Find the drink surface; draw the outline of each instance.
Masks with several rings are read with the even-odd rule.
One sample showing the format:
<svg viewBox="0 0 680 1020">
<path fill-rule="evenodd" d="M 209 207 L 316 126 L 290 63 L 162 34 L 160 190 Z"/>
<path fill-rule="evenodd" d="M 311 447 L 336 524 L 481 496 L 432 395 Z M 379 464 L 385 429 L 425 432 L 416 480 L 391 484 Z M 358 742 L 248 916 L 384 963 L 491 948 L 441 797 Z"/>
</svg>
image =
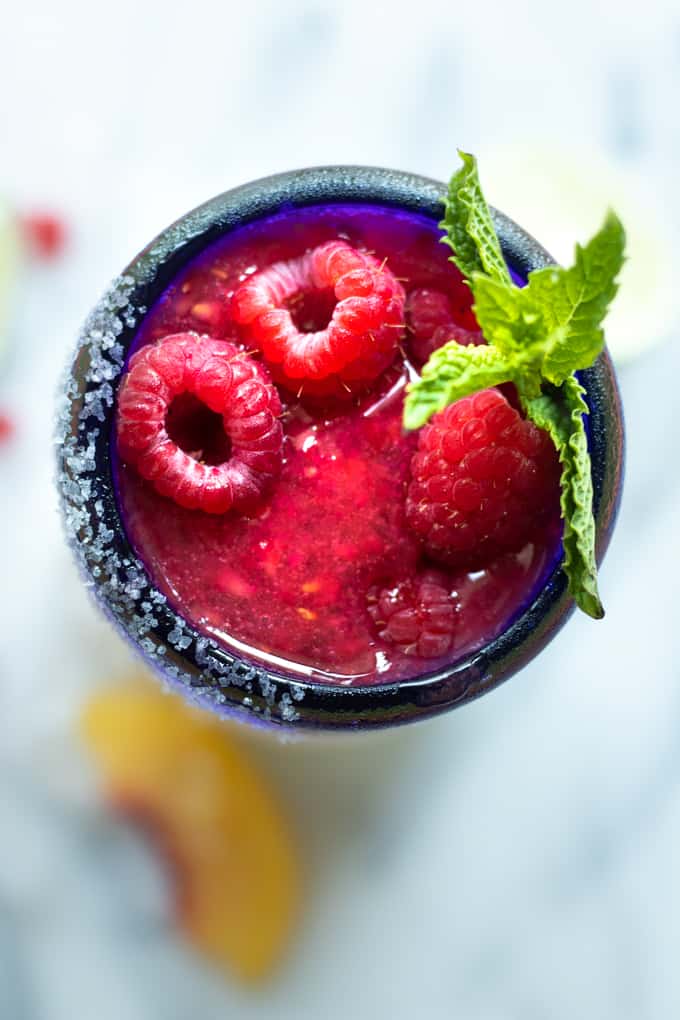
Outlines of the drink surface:
<svg viewBox="0 0 680 1020">
<path fill-rule="evenodd" d="M 402 432 L 401 419 L 405 386 L 419 359 L 407 330 L 394 362 L 365 393 L 343 400 L 326 397 L 307 398 L 281 389 L 285 438 L 283 469 L 268 498 L 251 516 L 186 509 L 164 497 L 114 453 L 117 494 L 127 535 L 153 580 L 185 619 L 229 648 L 254 661 L 330 683 L 371 684 L 404 680 L 427 674 L 460 659 L 497 636 L 530 601 L 554 565 L 559 552 L 559 520 L 552 520 L 519 551 L 500 555 L 481 570 L 467 572 L 428 562 L 405 517 L 405 497 L 418 436 Z M 408 295 L 424 287 L 447 296 L 455 323 L 464 330 L 476 330 L 469 290 L 448 258 L 435 222 L 414 214 L 375 206 L 333 205 L 286 211 L 233 232 L 201 253 L 178 275 L 144 319 L 130 353 L 169 334 L 192 331 L 245 346 L 244 338 L 230 313 L 230 297 L 241 282 L 273 262 L 296 258 L 325 241 L 342 239 L 386 262 Z M 198 449 L 206 463 L 218 463 L 230 454 L 219 419 L 192 398 L 179 398 L 167 420 L 175 439 L 186 451 Z M 297 326 L 306 330 L 324 328 L 333 307 L 327 295 L 320 294 L 295 308 Z M 436 655 L 412 638 L 417 622 L 432 612 L 433 598 L 440 623 Z M 384 619 L 386 614 L 401 613 L 401 623 Z"/>
</svg>

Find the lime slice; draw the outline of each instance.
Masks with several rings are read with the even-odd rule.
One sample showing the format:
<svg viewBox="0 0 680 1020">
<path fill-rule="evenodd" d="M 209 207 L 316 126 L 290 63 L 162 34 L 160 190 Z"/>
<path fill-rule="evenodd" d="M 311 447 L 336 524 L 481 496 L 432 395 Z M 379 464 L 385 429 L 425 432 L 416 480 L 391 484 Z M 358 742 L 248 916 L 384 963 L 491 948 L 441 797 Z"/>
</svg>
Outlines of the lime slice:
<svg viewBox="0 0 680 1020">
<path fill-rule="evenodd" d="M 606 342 L 615 361 L 621 364 L 641 355 L 654 344 L 668 337 L 677 317 L 674 274 L 675 248 L 659 198 L 650 188 L 644 187 L 639 175 L 631 174 L 598 149 L 587 151 L 580 147 L 574 152 L 556 145 L 528 143 L 493 148 L 478 155 L 483 188 L 491 203 L 505 212 L 536 237 L 561 264 L 572 263 L 575 242 L 584 242 L 600 227 L 607 209 L 612 207 L 623 221 L 627 235 L 627 260 L 620 276 L 620 289 L 605 322 Z"/>
<path fill-rule="evenodd" d="M 8 205 L 0 199 L 0 357 L 2 357 L 7 341 L 11 300 L 16 277 L 19 247 L 15 219 Z"/>
</svg>

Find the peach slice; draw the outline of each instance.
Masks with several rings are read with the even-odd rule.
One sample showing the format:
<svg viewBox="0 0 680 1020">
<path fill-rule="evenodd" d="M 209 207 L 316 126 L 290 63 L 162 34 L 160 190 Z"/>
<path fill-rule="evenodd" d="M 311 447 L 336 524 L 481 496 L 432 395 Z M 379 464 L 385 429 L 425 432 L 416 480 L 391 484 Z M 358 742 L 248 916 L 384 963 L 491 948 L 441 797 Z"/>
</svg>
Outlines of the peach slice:
<svg viewBox="0 0 680 1020">
<path fill-rule="evenodd" d="M 266 976 L 277 964 L 289 942 L 298 912 L 300 882 L 297 856 L 286 823 L 276 799 L 225 724 L 150 685 L 129 682 L 97 693 L 85 707 L 82 722 L 83 734 L 103 769 L 109 801 L 144 829 L 160 852 L 172 875 L 177 922 L 194 945 L 243 980 L 254 981 Z"/>
</svg>

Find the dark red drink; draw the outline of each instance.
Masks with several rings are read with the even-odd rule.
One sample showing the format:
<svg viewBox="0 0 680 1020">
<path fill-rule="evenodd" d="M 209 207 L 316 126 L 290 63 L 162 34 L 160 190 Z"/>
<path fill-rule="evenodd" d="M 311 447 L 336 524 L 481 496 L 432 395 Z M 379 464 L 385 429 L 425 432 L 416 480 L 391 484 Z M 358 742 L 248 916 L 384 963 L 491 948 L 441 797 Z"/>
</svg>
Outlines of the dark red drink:
<svg viewBox="0 0 680 1020">
<path fill-rule="evenodd" d="M 154 581 L 182 617 L 226 647 L 278 669 L 341 684 L 372 684 L 411 678 L 460 659 L 499 634 L 528 603 L 554 564 L 559 545 L 558 511 L 518 552 L 500 554 L 475 572 L 429 561 L 405 517 L 405 498 L 417 436 L 404 433 L 401 421 L 404 389 L 419 351 L 407 328 L 390 365 L 367 387 L 346 396 L 294 393 L 290 384 L 280 387 L 284 441 L 282 470 L 266 499 L 248 513 L 210 513 L 181 506 L 162 495 L 127 463 L 117 463 L 118 496 L 128 536 Z M 191 331 L 246 348 L 249 338 L 230 312 L 233 293 L 244 280 L 271 264 L 296 259 L 325 242 L 339 238 L 387 265 L 409 296 L 415 291 L 435 294 L 434 308 L 446 304 L 458 330 L 476 330 L 469 290 L 439 242 L 440 233 L 433 220 L 392 209 L 360 205 L 331 205 L 284 212 L 237 230 L 207 248 L 180 273 L 146 315 L 131 352 L 169 335 Z M 229 455 L 217 417 L 193 400 L 178 400 L 168 416 L 168 428 L 182 447 L 215 464 Z M 321 293 L 298 303 L 293 313 L 301 330 L 323 329 L 332 310 L 332 295 Z"/>
</svg>

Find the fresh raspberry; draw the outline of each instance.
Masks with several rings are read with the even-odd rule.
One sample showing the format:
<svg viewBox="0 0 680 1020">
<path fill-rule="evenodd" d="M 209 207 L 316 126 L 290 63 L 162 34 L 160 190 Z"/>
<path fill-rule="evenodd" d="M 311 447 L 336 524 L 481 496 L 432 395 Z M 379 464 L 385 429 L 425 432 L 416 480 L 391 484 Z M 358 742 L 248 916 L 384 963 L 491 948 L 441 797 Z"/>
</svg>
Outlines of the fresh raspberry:
<svg viewBox="0 0 680 1020">
<path fill-rule="evenodd" d="M 458 401 L 436 415 L 421 431 L 418 449 L 411 462 L 412 480 L 407 491 L 406 514 L 408 523 L 421 539 L 426 552 L 436 560 L 453 567 L 481 568 L 499 553 L 519 550 L 550 519 L 559 516 L 559 464 L 556 451 L 547 433 L 522 418 L 498 390 L 488 389 Z"/>
<path fill-rule="evenodd" d="M 358 251 L 343 241 L 329 241 L 298 258 L 276 263 L 253 275 L 238 287 L 232 298 L 232 314 L 236 322 L 248 328 L 248 338 L 259 348 L 275 379 L 293 391 L 314 395 L 350 395 L 376 379 L 394 359 L 404 326 L 404 291 L 390 270 L 372 256 Z M 331 319 L 323 328 L 299 315 L 299 304 L 324 298 Z"/>
<path fill-rule="evenodd" d="M 0 411 L 0 446 L 1 446 L 8 442 L 13 437 L 15 430 L 15 426 L 13 420 L 4 412 Z"/>
<path fill-rule="evenodd" d="M 443 292 L 427 288 L 421 288 L 411 292 L 407 297 L 405 309 L 409 352 L 416 363 L 421 364 L 426 362 L 434 351 L 450 340 L 454 340 L 463 345 L 484 343 L 484 339 L 479 328 L 468 328 L 472 314 L 468 309 L 457 309 L 452 298 Z"/>
<path fill-rule="evenodd" d="M 429 571 L 420 577 L 402 581 L 390 588 L 373 588 L 368 592 L 369 613 L 377 627 L 380 638 L 397 647 L 405 654 L 425 658 L 435 658 L 446 654 L 452 649 L 456 619 L 456 607 L 452 597 L 442 578 L 434 571 Z"/>
<path fill-rule="evenodd" d="M 30 254 L 40 259 L 47 260 L 52 260 L 61 254 L 66 242 L 67 231 L 63 220 L 55 214 L 46 212 L 35 212 L 21 216 L 19 222 L 24 242 Z"/>
<path fill-rule="evenodd" d="M 263 367 L 229 343 L 191 333 L 173 334 L 138 350 L 131 359 L 118 398 L 117 438 L 120 455 L 161 493 L 184 507 L 220 514 L 232 509 L 247 510 L 257 505 L 280 470 L 283 444 L 280 400 Z M 189 395 L 220 417 L 229 444 L 222 444 L 229 458 L 220 463 L 207 464 L 201 448 L 187 453 L 168 432 L 174 402 L 185 401 Z"/>
</svg>

